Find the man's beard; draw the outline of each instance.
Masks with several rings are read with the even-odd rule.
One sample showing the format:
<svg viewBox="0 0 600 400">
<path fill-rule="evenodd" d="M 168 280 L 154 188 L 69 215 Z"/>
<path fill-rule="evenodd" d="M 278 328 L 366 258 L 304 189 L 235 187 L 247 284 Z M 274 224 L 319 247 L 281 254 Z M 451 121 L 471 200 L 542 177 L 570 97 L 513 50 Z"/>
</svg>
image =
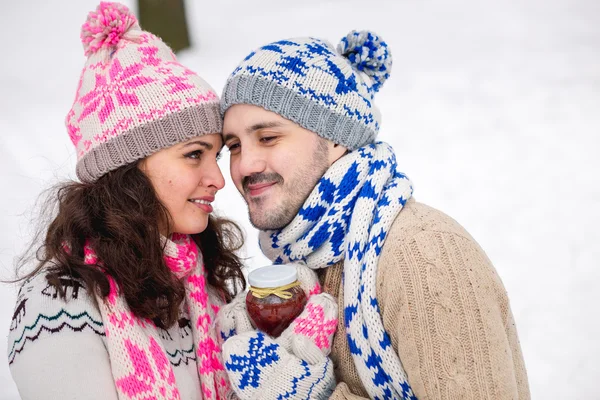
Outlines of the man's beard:
<svg viewBox="0 0 600 400">
<path fill-rule="evenodd" d="M 306 162 L 287 182 L 281 175 L 274 173 L 255 174 L 244 178 L 241 183 L 245 194 L 249 193 L 248 185 L 264 182 L 276 182 L 274 186 L 282 189 L 280 196 L 284 199 L 271 209 L 265 210 L 262 205 L 267 199 L 258 198 L 249 201 L 245 198 L 248 204 L 249 218 L 252 225 L 258 230 L 276 230 L 281 229 L 288 225 L 294 218 L 320 179 L 329 168 L 327 143 L 324 139 L 320 139 L 311 159 Z M 251 208 L 250 201 L 256 207 L 253 212 Z"/>
</svg>

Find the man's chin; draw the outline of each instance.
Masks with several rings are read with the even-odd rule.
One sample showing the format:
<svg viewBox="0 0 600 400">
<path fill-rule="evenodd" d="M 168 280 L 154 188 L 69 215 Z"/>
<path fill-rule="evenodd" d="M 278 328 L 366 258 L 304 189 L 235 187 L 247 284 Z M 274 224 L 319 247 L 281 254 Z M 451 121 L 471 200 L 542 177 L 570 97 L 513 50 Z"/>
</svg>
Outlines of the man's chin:
<svg viewBox="0 0 600 400">
<path fill-rule="evenodd" d="M 256 209 L 249 209 L 249 217 L 251 225 L 256 229 L 264 231 L 269 230 L 276 230 L 285 227 L 285 225 L 281 226 L 281 223 L 277 223 L 276 218 L 273 218 L 276 213 L 272 210 L 265 208 L 260 208 Z"/>
<path fill-rule="evenodd" d="M 259 219 L 254 218 L 250 215 L 250 222 L 253 227 L 258 230 L 263 231 L 272 230 L 278 228 L 272 228 L 268 223 L 268 221 L 266 221 Z"/>
<path fill-rule="evenodd" d="M 295 214 L 291 216 L 277 216 L 275 212 L 263 211 L 258 213 L 249 212 L 249 218 L 252 225 L 255 228 L 262 231 L 273 230 L 280 230 L 286 227 L 292 221 L 295 216 Z"/>
<path fill-rule="evenodd" d="M 266 216 L 270 214 L 263 209 L 255 209 L 249 208 L 249 219 L 251 224 L 255 229 L 262 230 L 271 230 L 269 222 L 270 222 Z"/>
<path fill-rule="evenodd" d="M 300 208 L 293 210 L 286 206 L 288 199 L 283 199 L 279 198 L 277 202 L 270 202 L 272 196 L 262 196 L 259 198 L 252 199 L 248 204 L 249 219 L 254 228 L 261 230 L 278 230 L 284 228 L 293 220 Z"/>
</svg>

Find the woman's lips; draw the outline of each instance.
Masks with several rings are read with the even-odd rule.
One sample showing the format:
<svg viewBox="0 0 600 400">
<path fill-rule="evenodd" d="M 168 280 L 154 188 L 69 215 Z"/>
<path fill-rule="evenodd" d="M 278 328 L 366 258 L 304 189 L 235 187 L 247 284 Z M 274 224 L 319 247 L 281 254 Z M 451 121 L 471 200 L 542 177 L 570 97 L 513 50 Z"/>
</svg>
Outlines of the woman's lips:
<svg viewBox="0 0 600 400">
<path fill-rule="evenodd" d="M 193 204 L 204 211 L 209 214 L 213 212 L 213 208 L 212 205 L 208 204 L 196 203 L 192 202 L 192 204 Z"/>
<path fill-rule="evenodd" d="M 205 196 L 200 198 L 190 199 L 189 201 L 196 206 L 202 210 L 209 214 L 213 212 L 213 208 L 211 203 L 214 201 L 214 196 Z"/>
</svg>

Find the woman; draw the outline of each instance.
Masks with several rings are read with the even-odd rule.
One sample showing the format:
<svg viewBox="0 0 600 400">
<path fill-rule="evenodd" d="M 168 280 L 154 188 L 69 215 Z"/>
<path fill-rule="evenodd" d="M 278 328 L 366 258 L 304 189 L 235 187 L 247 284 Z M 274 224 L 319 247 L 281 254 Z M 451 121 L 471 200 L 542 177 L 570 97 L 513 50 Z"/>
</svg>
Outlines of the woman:
<svg viewBox="0 0 600 400">
<path fill-rule="evenodd" d="M 225 185 L 217 161 L 222 144 L 218 96 L 201 78 L 177 62 L 173 53 L 158 37 L 141 30 L 134 15 L 120 3 L 102 3 L 88 17 L 80 32 L 87 58 L 79 83 L 73 106 L 67 116 L 66 127 L 77 152 L 77 175 L 81 181 L 61 185 L 56 197 L 58 213 L 46 231 L 44 242 L 37 252 L 38 266 L 24 277 L 10 331 L 8 350 L 11 372 L 23 399 L 223 399 L 231 394 L 222 362 L 214 321 L 219 306 L 233 297 L 236 288 L 245 286 L 240 260 L 234 254 L 241 241 L 240 231 L 233 223 L 210 216 L 216 193 Z"/>
</svg>

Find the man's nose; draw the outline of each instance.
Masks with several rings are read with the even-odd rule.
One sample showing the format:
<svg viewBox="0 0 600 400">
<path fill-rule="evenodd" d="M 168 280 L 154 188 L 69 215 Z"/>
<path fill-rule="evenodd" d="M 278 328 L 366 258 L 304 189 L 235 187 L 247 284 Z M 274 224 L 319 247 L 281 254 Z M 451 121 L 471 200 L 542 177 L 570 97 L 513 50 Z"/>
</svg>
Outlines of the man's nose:
<svg viewBox="0 0 600 400">
<path fill-rule="evenodd" d="M 240 153 L 238 162 L 239 174 L 243 176 L 250 176 L 255 174 L 264 172 L 267 164 L 265 159 L 262 153 L 259 149 L 254 148 L 250 146 L 245 147 L 247 148 L 242 148 Z"/>
</svg>

